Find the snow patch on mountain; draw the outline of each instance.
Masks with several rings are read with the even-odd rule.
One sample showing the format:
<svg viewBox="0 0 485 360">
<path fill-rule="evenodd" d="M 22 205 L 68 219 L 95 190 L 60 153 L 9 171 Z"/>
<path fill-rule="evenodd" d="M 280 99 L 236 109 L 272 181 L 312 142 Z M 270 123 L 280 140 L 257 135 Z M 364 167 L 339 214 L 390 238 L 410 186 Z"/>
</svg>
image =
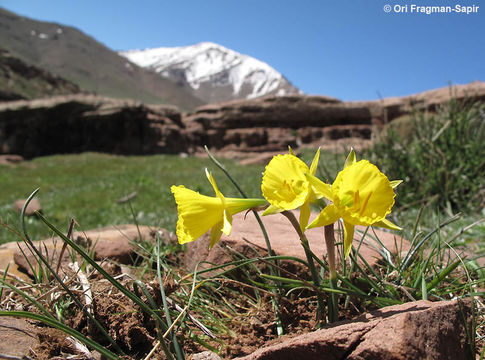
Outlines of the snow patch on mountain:
<svg viewBox="0 0 485 360">
<path fill-rule="evenodd" d="M 120 54 L 139 66 L 152 69 L 161 75 L 170 78 L 178 77 L 187 83 L 196 91 L 202 88 L 207 92 L 207 87 L 232 87 L 232 98 L 253 98 L 272 93 L 279 95 L 285 95 L 293 93 L 299 93 L 298 89 L 291 85 L 282 75 L 269 65 L 252 57 L 244 55 L 211 42 L 204 42 L 191 46 L 165 48 L 167 47 L 121 52 Z"/>
</svg>

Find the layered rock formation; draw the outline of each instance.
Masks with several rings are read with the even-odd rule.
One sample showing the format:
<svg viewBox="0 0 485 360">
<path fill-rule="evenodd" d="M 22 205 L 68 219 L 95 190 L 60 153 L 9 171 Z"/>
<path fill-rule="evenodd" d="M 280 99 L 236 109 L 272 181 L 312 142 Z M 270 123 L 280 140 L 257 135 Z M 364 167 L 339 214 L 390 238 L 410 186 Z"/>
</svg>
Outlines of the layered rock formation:
<svg viewBox="0 0 485 360">
<path fill-rule="evenodd" d="M 147 105 L 133 101 L 104 98 L 91 95 L 60 96 L 49 99 L 26 101 L 17 101 L 0 104 L 0 154 L 18 154 L 28 158 L 51 154 L 93 151 L 121 154 L 192 153 L 202 152 L 204 144 L 219 155 L 231 157 L 246 157 L 256 153 L 285 151 L 288 146 L 320 146 L 330 149 L 343 140 L 355 147 L 365 146 L 384 125 L 417 109 L 433 112 L 441 105 L 453 98 L 460 100 L 471 97 L 485 102 L 485 82 L 476 82 L 471 84 L 434 90 L 406 97 L 363 102 L 344 102 L 331 97 L 295 95 L 282 97 L 272 96 L 249 100 L 241 100 L 199 107 L 194 113 L 182 114 L 175 106 Z"/>
<path fill-rule="evenodd" d="M 184 119 L 188 141 L 195 151 L 205 144 L 214 151 L 236 151 L 243 152 L 280 151 L 286 149 L 288 145 L 295 146 L 303 146 L 307 145 L 327 147 L 341 139 L 349 139 L 353 142 L 369 142 L 373 134 L 388 122 L 417 110 L 436 111 L 438 107 L 453 98 L 460 100 L 469 97 L 485 101 L 485 83 L 481 82 L 474 83 L 429 91 L 401 98 L 387 98 L 380 101 L 344 102 L 330 97 L 297 95 L 280 97 L 271 96 L 250 100 L 230 102 L 199 107 L 194 113 L 187 115 Z"/>
<path fill-rule="evenodd" d="M 0 154 L 19 154 L 26 158 L 46 155 L 90 151 L 135 155 L 139 154 L 178 153 L 186 150 L 183 132 L 183 125 L 180 112 L 174 107 L 161 105 L 146 105 L 133 101 L 104 98 L 91 95 L 71 95 L 28 101 L 18 101 L 0 104 Z"/>
<path fill-rule="evenodd" d="M 343 102 L 330 97 L 297 95 L 293 96 L 276 97 L 272 96 L 252 100 L 238 101 L 200 107 L 196 112 L 185 117 L 184 121 L 187 127 L 186 133 L 189 143 L 194 147 L 193 151 L 204 144 L 215 150 L 230 151 L 278 151 L 286 149 L 288 145 L 295 147 L 302 144 L 307 144 L 323 138 L 331 140 L 351 137 L 370 138 L 372 130 L 372 119 L 379 109 L 375 109 L 367 103 L 359 103 Z"/>
</svg>

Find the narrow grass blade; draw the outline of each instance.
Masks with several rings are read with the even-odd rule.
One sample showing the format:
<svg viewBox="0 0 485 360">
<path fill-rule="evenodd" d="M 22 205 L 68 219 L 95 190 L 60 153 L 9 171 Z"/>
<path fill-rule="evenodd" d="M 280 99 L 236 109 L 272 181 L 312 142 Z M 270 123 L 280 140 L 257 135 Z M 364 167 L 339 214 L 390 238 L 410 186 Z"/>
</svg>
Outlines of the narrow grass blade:
<svg viewBox="0 0 485 360">
<path fill-rule="evenodd" d="M 461 215 L 459 214 L 458 214 L 446 220 L 442 223 L 436 228 L 423 237 L 423 239 L 410 250 L 406 256 L 406 257 L 402 263 L 400 271 L 401 272 L 407 269 L 407 267 L 411 264 L 411 260 L 424 243 L 433 235 L 445 226 L 459 219 Z"/>
<path fill-rule="evenodd" d="M 429 292 L 440 283 L 444 280 L 445 277 L 449 275 L 452 271 L 456 269 L 461 262 L 463 260 L 459 259 L 458 259 L 440 272 L 437 277 L 434 277 L 433 279 L 426 287 L 427 292 Z"/>
<path fill-rule="evenodd" d="M 3 280 L 0 287 L 2 291 L 6 287 L 10 288 L 11 290 L 19 295 L 23 298 L 27 300 L 38 309 L 47 316 L 53 318 L 51 319 L 55 319 L 55 317 L 51 314 L 48 311 L 45 307 L 32 297 L 20 289 L 13 285 Z"/>
<path fill-rule="evenodd" d="M 23 207 L 20 215 L 21 217 L 21 221 L 26 243 L 32 251 L 34 251 L 37 256 L 38 262 L 42 261 L 52 275 L 80 309 L 92 322 L 100 331 L 119 353 L 124 355 L 124 353 L 119 346 L 114 340 L 106 331 L 104 328 L 85 307 L 78 298 L 61 279 L 51 266 L 49 262 L 42 254 L 40 250 L 36 248 L 34 244 L 30 238 L 26 229 L 25 220 L 25 211 L 30 202 L 40 189 L 36 189 L 27 199 Z M 56 228 L 52 224 L 51 227 L 62 238 L 67 239 L 70 243 L 75 245 L 78 249 L 84 253 L 77 245 L 69 239 Z M 42 219 L 44 217 L 37 211 L 34 213 Z M 92 259 L 90 260 L 100 268 Z"/>
</svg>

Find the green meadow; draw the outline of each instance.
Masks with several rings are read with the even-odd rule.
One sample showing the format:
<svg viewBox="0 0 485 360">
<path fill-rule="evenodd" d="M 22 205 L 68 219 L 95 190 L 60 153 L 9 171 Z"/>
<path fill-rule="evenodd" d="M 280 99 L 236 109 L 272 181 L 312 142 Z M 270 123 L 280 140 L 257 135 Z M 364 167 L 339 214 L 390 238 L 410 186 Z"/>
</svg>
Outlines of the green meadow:
<svg viewBox="0 0 485 360">
<path fill-rule="evenodd" d="M 400 121 L 399 127 L 388 126 L 369 149 L 357 154 L 357 160 L 368 159 L 382 170 L 390 180 L 405 180 L 396 190 L 395 205 L 387 218 L 404 229 L 397 234 L 410 241 L 410 250 L 392 255 L 381 243 L 382 258 L 374 268 L 358 261 L 360 244 L 355 244 L 348 260 L 341 254 L 343 239 L 337 239 L 337 278 L 329 279 L 329 263 L 307 250 L 307 260 L 291 258 L 311 270 L 300 274 L 284 272 L 277 263 L 285 257 L 262 255 L 258 258 L 249 258 L 225 246 L 234 259 L 231 263 L 192 273 L 183 264 L 179 246 L 146 243 L 139 239 L 140 261 L 135 265 L 141 274 L 139 279 L 120 280 L 111 276 L 82 249 L 64 236 L 64 240 L 83 258 L 81 267 L 92 274 L 97 273 L 124 294 L 124 301 L 134 304 L 153 320 L 147 328 L 156 338 L 166 358 L 183 360 L 193 349 L 209 349 L 226 356 L 239 355 L 238 339 L 248 335 L 237 332 L 253 312 L 267 315 L 268 340 L 291 330 L 291 323 L 279 315 L 294 312 L 293 300 L 307 301 L 304 307 L 315 306 L 327 312 L 329 322 L 346 318 L 351 308 L 360 313 L 380 307 L 418 300 L 472 300 L 472 327 L 466 335 L 470 353 L 485 358 L 483 304 L 485 270 L 482 264 L 485 253 L 485 152 L 482 147 L 485 136 L 485 105 L 476 103 L 461 104 L 453 103 L 434 114 L 417 113 Z M 12 166 L 0 165 L 0 219 L 4 228 L 0 233 L 0 243 L 20 240 L 22 236 L 20 219 L 13 209 L 14 200 L 27 198 L 36 188 L 45 221 L 32 216 L 26 219 L 29 235 L 34 240 L 65 234 L 72 219 L 77 222 L 76 231 L 120 224 L 135 223 L 175 230 L 177 211 L 170 189 L 171 185 L 181 185 L 213 197 L 213 190 L 204 173 L 205 167 L 212 171 L 220 189 L 226 197 L 241 197 L 233 184 L 213 161 L 206 157 L 164 155 L 142 156 L 117 156 L 93 153 L 41 157 Z M 5 273 L 0 280 L 0 300 L 17 294 L 16 303 L 33 305 L 42 313 L 0 310 L 0 316 L 18 316 L 35 319 L 60 329 L 112 359 L 117 359 L 128 349 L 123 342 L 111 339 L 109 335 L 94 341 L 64 324 L 74 315 L 87 309 L 68 289 L 78 291 L 79 284 L 69 285 L 58 279 L 65 291 L 53 302 L 43 296 L 59 288 L 47 271 L 39 271 L 28 290 L 8 282 Z M 243 166 L 231 160 L 218 159 L 249 197 L 261 197 L 262 165 Z M 344 164 L 349 148 L 340 153 L 322 152 L 316 176 L 331 184 Z M 169 298 L 186 307 L 184 311 L 169 309 L 164 287 L 177 284 Z M 210 330 L 201 332 L 182 313 L 189 309 Z M 303 149 L 299 155 L 309 165 L 317 149 Z M 149 290 L 154 278 L 160 286 L 157 304 Z M 269 269 L 266 273 L 254 264 L 262 260 Z M 96 324 L 101 332 L 112 323 Z M 109 315 L 130 317 L 128 313 L 115 313 Z M 141 358 L 137 349 L 130 358 Z M 208 337 L 207 332 L 217 335 L 216 339 Z M 301 326 L 308 332 L 310 323 Z"/>
<path fill-rule="evenodd" d="M 225 177 L 213 164 L 209 159 L 192 157 L 184 158 L 172 155 L 136 156 L 126 157 L 92 153 L 49 156 L 26 161 L 16 166 L 0 165 L 0 200 L 1 204 L 0 215 L 2 222 L 17 230 L 20 229 L 19 215 L 13 211 L 13 203 L 18 199 L 26 199 L 35 188 L 40 188 L 37 198 L 41 203 L 44 215 L 61 229 L 67 229 L 71 218 L 76 220 L 80 227 L 85 230 L 93 228 L 134 222 L 133 213 L 139 224 L 158 226 L 174 231 L 177 216 L 175 203 L 169 188 L 173 185 L 181 185 L 211 196 L 213 191 L 204 174 L 205 167 L 213 170 L 217 181 L 226 196 L 236 196 L 237 193 Z M 260 196 L 259 184 L 263 166 L 240 166 L 231 161 L 226 161 L 226 165 L 250 196 Z M 29 229 L 36 240 L 50 236 L 48 229 L 33 217 L 28 219 Z M 19 239 L 13 232 L 4 231 L 0 232 L 0 243 Z M 133 193 L 137 194 L 128 202 L 119 202 Z"/>
</svg>

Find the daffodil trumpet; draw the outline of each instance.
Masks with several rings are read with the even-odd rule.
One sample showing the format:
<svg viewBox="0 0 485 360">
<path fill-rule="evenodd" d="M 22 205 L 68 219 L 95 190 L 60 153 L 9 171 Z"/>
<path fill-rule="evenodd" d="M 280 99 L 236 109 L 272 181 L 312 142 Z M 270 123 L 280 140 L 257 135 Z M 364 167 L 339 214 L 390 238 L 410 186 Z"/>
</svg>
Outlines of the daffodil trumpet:
<svg viewBox="0 0 485 360">
<path fill-rule="evenodd" d="M 343 218 L 344 232 L 344 249 L 345 257 L 349 256 L 353 239 L 355 226 L 359 225 L 366 226 L 376 226 L 396 230 L 402 229 L 386 219 L 394 204 L 395 194 L 394 190 L 402 181 L 390 181 L 377 167 L 366 160 L 356 161 L 354 150 L 350 151 L 343 170 L 339 172 L 332 185 L 326 184 L 310 173 L 305 174 L 316 195 L 327 199 L 332 203 L 325 207 L 315 219 L 308 225 L 306 229 L 333 224 L 338 220 Z"/>
<path fill-rule="evenodd" d="M 320 149 L 317 150 L 311 164 L 310 168 L 300 159 L 296 157 L 290 147 L 290 154 L 274 156 L 265 169 L 263 176 L 261 187 L 262 193 L 264 197 L 271 205 L 264 211 L 263 216 L 282 212 L 287 210 L 300 209 L 300 217 L 299 222 L 301 230 L 304 231 L 308 223 L 310 216 L 310 203 L 314 202 L 317 198 L 310 184 L 305 175 L 307 173 L 315 175 L 319 159 Z"/>
<path fill-rule="evenodd" d="M 212 197 L 206 196 L 192 190 L 188 189 L 181 185 L 171 187 L 171 191 L 174 195 L 177 206 L 178 216 L 176 231 L 177 237 L 180 244 L 191 242 L 195 240 L 210 230 L 211 231 L 209 248 L 212 248 L 223 234 L 230 235 L 232 224 L 232 216 L 237 213 L 255 208 L 258 208 L 267 204 L 264 199 L 230 198 L 225 197 L 219 190 L 214 178 L 212 174 L 206 168 L 206 175 L 214 190 L 216 196 Z"/>
</svg>

